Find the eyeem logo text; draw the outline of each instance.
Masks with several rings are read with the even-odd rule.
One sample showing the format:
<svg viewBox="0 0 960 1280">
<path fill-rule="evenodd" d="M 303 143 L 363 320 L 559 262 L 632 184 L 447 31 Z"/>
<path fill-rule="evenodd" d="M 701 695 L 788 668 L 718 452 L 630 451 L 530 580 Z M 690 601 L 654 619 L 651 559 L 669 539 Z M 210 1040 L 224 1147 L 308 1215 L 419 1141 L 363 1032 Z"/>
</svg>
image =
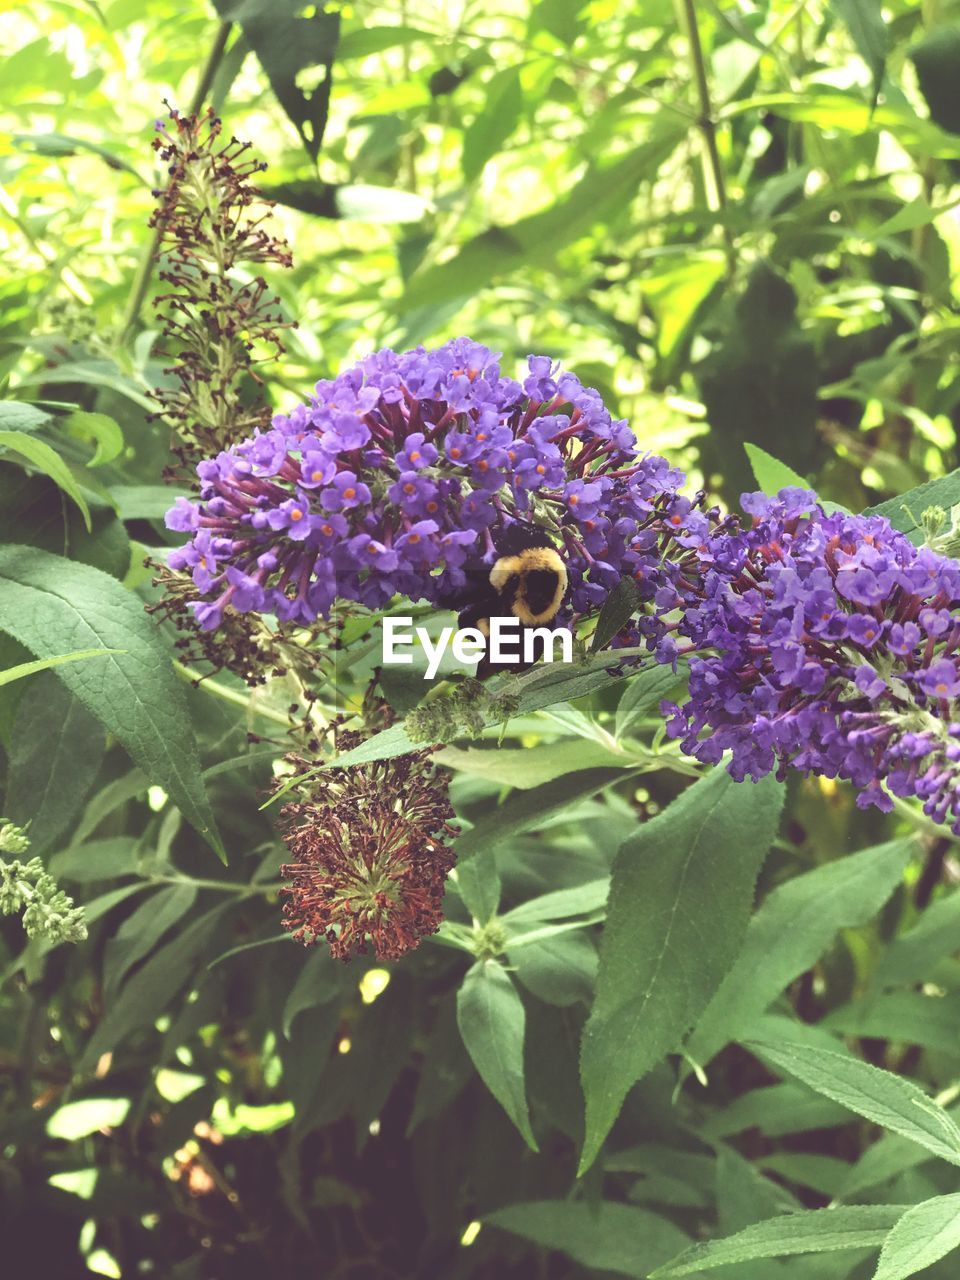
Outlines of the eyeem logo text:
<svg viewBox="0 0 960 1280">
<path fill-rule="evenodd" d="M 413 663 L 413 646 L 419 643 L 428 659 L 424 680 L 433 680 L 448 649 L 457 663 L 472 667 L 486 652 L 493 664 L 529 665 L 536 661 L 573 663 L 573 635 L 564 628 L 526 627 L 521 630 L 520 620 L 514 616 L 492 617 L 489 621 L 489 638 L 477 628 L 443 627 L 435 641 L 424 627 L 414 627 L 412 617 L 386 617 L 383 621 L 382 661 L 384 665 L 408 665 Z M 556 658 L 556 647 L 559 642 L 560 658 Z"/>
</svg>

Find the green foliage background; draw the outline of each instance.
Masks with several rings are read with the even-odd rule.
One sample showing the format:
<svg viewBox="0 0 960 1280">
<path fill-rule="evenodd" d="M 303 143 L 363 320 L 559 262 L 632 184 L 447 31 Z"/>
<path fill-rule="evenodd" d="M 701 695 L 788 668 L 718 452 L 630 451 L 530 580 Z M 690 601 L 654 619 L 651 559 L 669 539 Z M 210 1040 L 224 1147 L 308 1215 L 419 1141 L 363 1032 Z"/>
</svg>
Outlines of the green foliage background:
<svg viewBox="0 0 960 1280">
<path fill-rule="evenodd" d="M 6 1258 L 45 1276 L 577 1277 L 721 1274 L 743 1280 L 953 1278 L 960 1235 L 960 987 L 956 842 L 905 802 L 888 818 L 856 810 L 850 789 L 816 781 L 740 786 L 680 758 L 657 734 L 663 670 L 618 683 L 587 673 L 480 740 L 444 750 L 463 830 L 446 934 L 397 966 L 339 965 L 277 939 L 277 839 L 261 797 L 286 743 L 295 684 L 278 679 L 253 692 L 225 673 L 195 688 L 142 608 L 153 592 L 143 553 L 166 545 L 168 431 L 149 415 L 166 363 L 152 325 L 153 118 L 207 99 L 270 166 L 263 180 L 296 266 L 269 278 L 292 321 L 284 358 L 264 372 L 271 402 L 286 407 L 358 353 L 468 334 L 502 352 L 508 369 L 530 351 L 558 357 L 699 486 L 733 507 L 744 488 L 776 489 L 791 469 L 852 511 L 879 504 L 907 532 L 929 500 L 959 501 L 960 9 L 952 0 L 676 0 L 347 4 L 317 12 L 286 0 L 44 2 L 4 8 L 0 44 L 0 538 L 0 729 L 7 818 L 30 825 L 32 849 L 86 908 L 90 939 L 76 947 L 26 942 L 15 916 L 0 921 L 0 1241 Z M 363 682 L 363 645 L 341 658 L 341 677 Z M 79 652 L 88 656 L 42 671 L 17 665 Z"/>
</svg>

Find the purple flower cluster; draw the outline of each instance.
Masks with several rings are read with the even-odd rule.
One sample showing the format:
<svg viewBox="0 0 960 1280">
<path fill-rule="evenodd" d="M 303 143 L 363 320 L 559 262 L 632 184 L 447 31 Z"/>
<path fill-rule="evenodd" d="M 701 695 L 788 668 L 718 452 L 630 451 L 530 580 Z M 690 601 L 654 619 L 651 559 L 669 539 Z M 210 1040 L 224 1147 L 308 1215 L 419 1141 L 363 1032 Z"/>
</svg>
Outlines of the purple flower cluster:
<svg viewBox="0 0 960 1280">
<path fill-rule="evenodd" d="M 960 620 L 960 565 L 925 548 L 916 548 L 883 518 L 825 513 L 811 492 L 785 488 L 776 500 L 760 494 L 744 495 L 743 506 L 753 518 L 752 529 L 718 531 L 709 538 L 702 601 L 686 610 L 677 630 L 701 656 L 692 658 L 689 699 L 683 707 L 668 703 L 670 736 L 680 738 L 684 751 L 707 763 L 717 763 L 729 749 L 733 777 L 758 779 L 776 768 L 781 777 L 789 764 L 807 774 L 850 780 L 859 790 L 858 804 L 889 810 L 893 803 L 881 784 L 896 796 L 921 798 L 926 814 L 960 834 Z"/>
<path fill-rule="evenodd" d="M 271 428 L 199 464 L 200 502 L 181 499 L 167 517 L 167 527 L 191 534 L 189 542 L 170 556 L 170 567 L 190 571 L 201 599 L 192 606 L 203 629 L 216 629 L 227 609 L 273 613 L 282 621 L 306 623 L 326 614 L 337 597 L 377 608 L 396 594 L 444 605 L 465 585 L 469 572 L 496 559 L 495 534 L 518 519 L 535 522 L 552 535 L 567 559 L 570 586 L 566 620 L 597 610 L 624 574 L 633 577 L 650 608 L 626 641 L 642 636 L 653 647 L 663 638 L 662 615 L 695 599 L 697 556 L 715 522 L 678 491 L 684 477 L 659 457 L 639 455 L 628 423 L 613 420 L 597 394 L 541 356 L 530 356 L 523 383 L 502 375 L 496 354 L 462 337 L 436 350 L 379 351 L 331 381 L 320 381 L 309 402 L 273 419 Z"/>
</svg>

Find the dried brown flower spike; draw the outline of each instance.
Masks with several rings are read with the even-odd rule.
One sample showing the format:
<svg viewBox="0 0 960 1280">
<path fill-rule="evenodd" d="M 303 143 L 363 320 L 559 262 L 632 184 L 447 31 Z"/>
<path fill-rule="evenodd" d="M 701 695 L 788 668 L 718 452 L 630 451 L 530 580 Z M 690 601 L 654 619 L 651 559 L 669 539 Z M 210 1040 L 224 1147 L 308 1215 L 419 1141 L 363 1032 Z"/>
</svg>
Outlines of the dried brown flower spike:
<svg viewBox="0 0 960 1280">
<path fill-rule="evenodd" d="M 347 768 L 330 767 L 302 781 L 299 800 L 286 804 L 281 812 L 284 840 L 295 860 L 280 869 L 291 884 L 284 888 L 283 926 L 307 946 L 326 939 L 333 957 L 346 960 L 371 948 L 378 960 L 396 959 L 418 946 L 422 937 L 435 933 L 442 920 L 442 902 L 446 877 L 456 861 L 453 850 L 443 839 L 455 836 L 445 775 L 430 764 L 428 750 L 401 757 Z M 347 750 L 361 742 L 361 735 L 341 731 L 336 734 L 337 747 Z M 315 768 L 302 758 L 290 757 L 300 773 L 312 773 Z"/>
<path fill-rule="evenodd" d="M 153 146 L 170 171 L 167 186 L 154 192 L 159 202 L 150 224 L 158 229 L 163 265 L 159 277 L 171 287 L 155 303 L 169 353 L 177 362 L 164 371 L 175 374 L 177 386 L 155 391 L 163 416 L 179 437 L 173 451 L 184 468 L 269 425 L 271 409 L 258 392 L 257 349 L 262 343 L 274 349 L 264 359 L 276 358 L 283 350 L 278 331 L 294 326 L 282 318 L 277 297 L 271 293 L 264 278 L 249 269 L 256 264 L 272 262 L 286 268 L 293 265 L 288 245 L 264 229 L 273 204 L 260 195 L 251 180 L 267 166 L 248 155 L 250 145 L 234 139 L 221 143 L 222 124 L 211 109 L 205 116 L 183 115 L 171 108 L 168 121 L 158 121 Z"/>
</svg>

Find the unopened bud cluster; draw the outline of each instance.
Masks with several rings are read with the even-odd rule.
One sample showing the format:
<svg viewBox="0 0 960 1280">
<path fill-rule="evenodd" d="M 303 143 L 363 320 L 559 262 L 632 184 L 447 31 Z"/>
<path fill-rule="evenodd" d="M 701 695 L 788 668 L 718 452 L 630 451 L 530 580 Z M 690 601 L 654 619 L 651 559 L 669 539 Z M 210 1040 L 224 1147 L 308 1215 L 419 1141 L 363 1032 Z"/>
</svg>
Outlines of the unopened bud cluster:
<svg viewBox="0 0 960 1280">
<path fill-rule="evenodd" d="M 45 869 L 39 857 L 22 863 L 19 859 L 8 862 L 0 856 L 0 914 L 8 915 L 22 912 L 22 924 L 29 939 L 42 938 L 52 943 L 83 941 L 87 935 L 84 913 L 58 885 Z M 22 854 L 29 849 L 29 841 L 23 829 L 11 823 L 3 823 L 0 827 L 0 854 Z"/>
</svg>

